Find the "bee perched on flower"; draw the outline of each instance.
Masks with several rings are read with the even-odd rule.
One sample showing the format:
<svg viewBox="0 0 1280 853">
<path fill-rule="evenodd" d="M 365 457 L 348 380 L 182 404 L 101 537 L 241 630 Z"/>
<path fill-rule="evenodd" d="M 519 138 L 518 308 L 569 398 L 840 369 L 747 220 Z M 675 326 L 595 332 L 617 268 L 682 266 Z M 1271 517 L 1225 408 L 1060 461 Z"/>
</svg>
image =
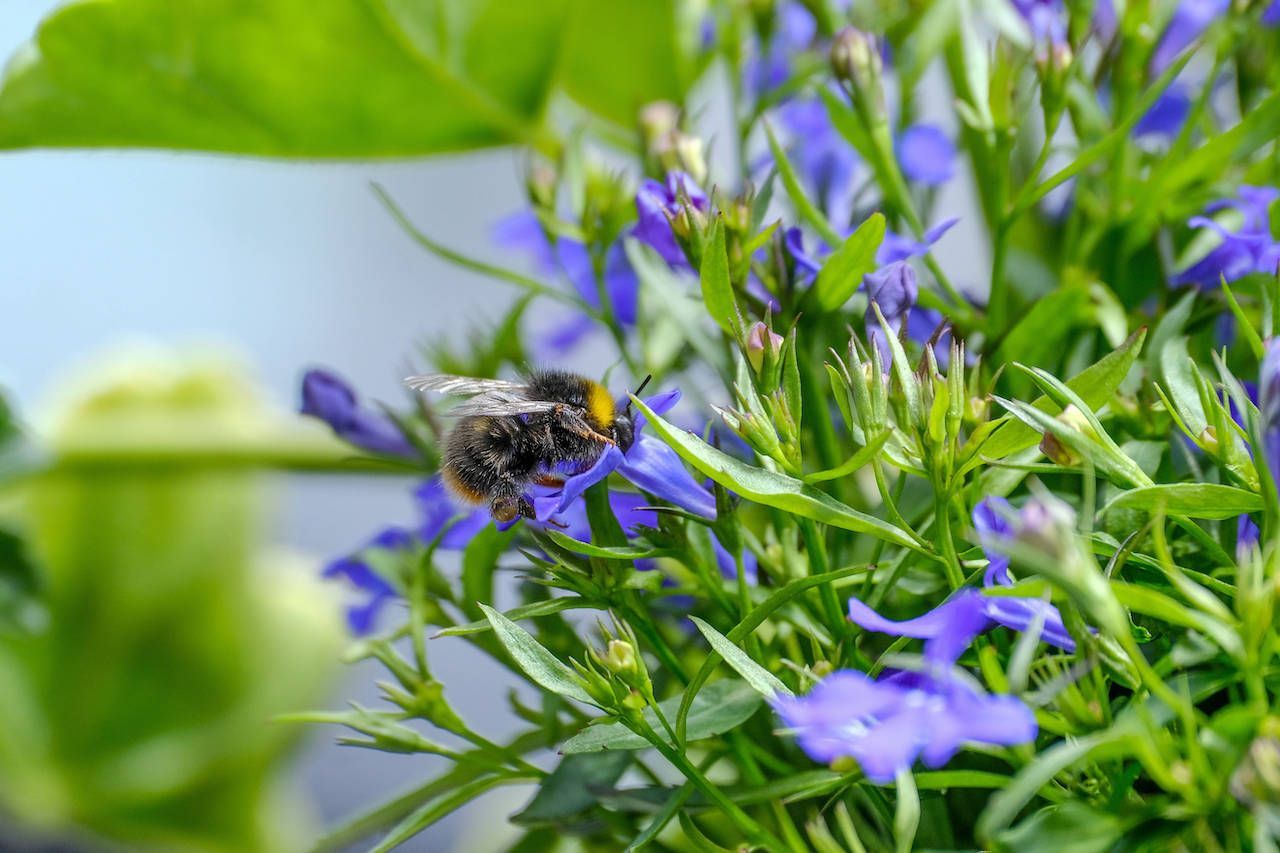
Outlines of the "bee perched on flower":
<svg viewBox="0 0 1280 853">
<path fill-rule="evenodd" d="M 557 470 L 567 467 L 578 469 L 592 466 L 609 445 L 628 450 L 635 439 L 630 402 L 617 406 L 606 388 L 594 381 L 566 371 L 548 370 L 533 372 L 525 382 L 463 377 L 444 374 L 409 377 L 405 383 L 413 389 L 472 397 L 452 410 L 460 418 L 447 439 L 443 471 L 444 481 L 458 497 L 472 504 L 487 504 L 494 519 L 503 522 L 536 517 L 534 507 L 526 494 L 533 483 L 552 484 Z"/>
</svg>

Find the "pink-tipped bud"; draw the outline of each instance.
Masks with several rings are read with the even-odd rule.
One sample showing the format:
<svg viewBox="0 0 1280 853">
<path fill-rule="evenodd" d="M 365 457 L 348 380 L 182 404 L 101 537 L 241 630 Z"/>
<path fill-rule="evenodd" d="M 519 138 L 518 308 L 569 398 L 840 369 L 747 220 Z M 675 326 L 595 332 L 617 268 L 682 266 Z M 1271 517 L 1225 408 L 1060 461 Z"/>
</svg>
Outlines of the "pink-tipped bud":
<svg viewBox="0 0 1280 853">
<path fill-rule="evenodd" d="M 760 371 L 764 366 L 766 349 L 774 359 L 780 354 L 784 338 L 772 330 L 763 322 L 758 321 L 749 328 L 746 339 L 746 353 L 749 362 L 756 371 Z"/>
</svg>

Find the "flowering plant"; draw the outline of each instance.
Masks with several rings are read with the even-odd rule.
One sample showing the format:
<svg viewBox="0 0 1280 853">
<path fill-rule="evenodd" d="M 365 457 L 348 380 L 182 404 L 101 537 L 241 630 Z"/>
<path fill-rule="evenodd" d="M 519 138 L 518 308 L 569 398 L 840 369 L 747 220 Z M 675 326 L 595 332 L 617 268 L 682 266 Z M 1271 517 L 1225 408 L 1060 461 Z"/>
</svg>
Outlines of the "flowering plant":
<svg viewBox="0 0 1280 853">
<path fill-rule="evenodd" d="M 429 371 L 517 380 L 531 368 L 575 365 L 635 413 L 635 441 L 603 445 L 589 462 L 548 468 L 527 494 L 528 516 L 504 524 L 452 493 L 440 476 L 457 401 L 416 395 L 403 407 L 376 407 L 330 370 L 307 372 L 300 408 L 358 450 L 415 475 L 416 517 L 381 531 L 323 571 L 349 588 L 353 659 L 378 659 L 390 673 L 381 707 L 302 715 L 352 729 L 358 747 L 445 756 L 453 768 L 332 832 L 334 846 L 381 833 L 376 850 L 393 848 L 497 786 L 531 786 L 529 803 L 512 817 L 526 849 L 551 849 L 573 835 L 588 849 L 1165 849 L 1273 849 L 1280 838 L 1280 674 L 1276 631 L 1280 461 L 1280 249 L 1269 213 L 1280 192 L 1280 3 L 924 0 L 906 5 L 770 0 L 757 3 L 488 4 L 454 36 L 470 48 L 453 81 L 488 100 L 440 98 L 369 136 L 339 119 L 410 103 L 403 70 L 381 62 L 382 102 L 328 91 L 304 102 L 334 121 L 268 108 L 269 141 L 197 121 L 150 137 L 130 112 L 100 131 L 41 108 L 94 83 L 60 77 L 54 50 L 16 71 L 0 108 L 35 110 L 44 143 L 164 144 L 293 156 L 428 153 L 479 144 L 519 143 L 527 153 L 527 206 L 495 226 L 496 263 L 465 256 L 419 231 L 385 191 L 389 212 L 425 250 L 513 286 L 521 296 L 485 339 L 430 355 Z M 506 697 L 523 728 L 509 738 L 476 730 L 453 706 L 429 659 L 449 643 L 471 643 L 532 688 Z M 498 71 L 561 68 L 533 97 Z M 345 51 L 372 35 L 334 11 L 307 26 L 352 28 Z M 547 22 L 569 22 L 561 54 L 544 45 Z M 49 25 L 49 44 L 85 36 L 65 20 Z M 636 65 L 603 74 L 609 52 Z M 432 41 L 394 14 L 407 39 Z M 562 110 L 543 110 L 552 89 L 564 95 Z M 443 47 L 416 45 L 428 65 Z M 924 96 L 946 89 L 948 109 Z"/>
</svg>

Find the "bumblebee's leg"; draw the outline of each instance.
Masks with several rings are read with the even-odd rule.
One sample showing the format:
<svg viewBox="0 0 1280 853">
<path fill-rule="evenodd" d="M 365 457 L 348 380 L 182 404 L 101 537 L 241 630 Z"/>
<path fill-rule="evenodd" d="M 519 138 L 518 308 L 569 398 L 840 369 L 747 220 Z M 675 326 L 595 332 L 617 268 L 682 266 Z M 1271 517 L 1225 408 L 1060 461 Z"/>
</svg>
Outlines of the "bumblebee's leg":
<svg viewBox="0 0 1280 853">
<path fill-rule="evenodd" d="M 491 493 L 490 508 L 492 517 L 499 522 L 506 523 L 513 521 L 518 517 L 536 518 L 534 508 L 528 499 L 523 494 L 521 484 L 513 480 L 503 480 Z"/>
<path fill-rule="evenodd" d="M 550 488 L 559 488 L 563 486 L 565 481 L 564 478 L 550 474 L 541 474 L 534 481 L 536 484 Z"/>
<path fill-rule="evenodd" d="M 554 414 L 560 416 L 557 425 L 573 434 L 587 440 L 599 442 L 610 445 L 616 445 L 616 440 L 601 434 L 592 429 L 581 417 L 576 411 L 562 405 L 555 409 Z"/>
</svg>

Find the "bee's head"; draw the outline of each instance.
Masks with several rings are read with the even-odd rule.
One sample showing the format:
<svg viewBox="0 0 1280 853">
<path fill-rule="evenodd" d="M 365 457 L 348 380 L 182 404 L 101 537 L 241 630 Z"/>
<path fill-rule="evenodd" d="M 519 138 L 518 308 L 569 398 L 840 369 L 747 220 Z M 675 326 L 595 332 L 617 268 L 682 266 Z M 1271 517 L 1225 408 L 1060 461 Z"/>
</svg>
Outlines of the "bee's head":
<svg viewBox="0 0 1280 853">
<path fill-rule="evenodd" d="M 619 408 L 615 415 L 612 427 L 613 437 L 617 444 L 624 452 L 630 448 L 634 442 L 634 421 L 629 400 L 626 406 Z"/>
<path fill-rule="evenodd" d="M 634 416 L 632 404 L 629 395 L 625 406 L 619 406 L 615 412 L 613 427 L 614 439 L 624 452 L 633 445 L 635 437 Z M 652 376 L 648 375 L 633 394 L 639 395 L 651 380 Z"/>
</svg>

